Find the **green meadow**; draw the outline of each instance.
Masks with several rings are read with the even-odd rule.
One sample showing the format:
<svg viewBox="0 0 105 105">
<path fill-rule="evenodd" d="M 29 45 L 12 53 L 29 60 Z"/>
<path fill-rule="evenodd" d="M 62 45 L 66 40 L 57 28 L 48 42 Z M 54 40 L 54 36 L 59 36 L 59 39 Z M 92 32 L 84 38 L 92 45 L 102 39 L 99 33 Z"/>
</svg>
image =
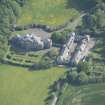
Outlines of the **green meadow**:
<svg viewBox="0 0 105 105">
<path fill-rule="evenodd" d="M 68 3 L 68 0 L 28 0 L 26 4 L 22 9 L 22 16 L 21 14 L 20 18 L 17 23 L 20 25 L 28 24 L 33 23 L 37 23 L 49 25 L 54 26 L 59 25 L 64 23 L 70 19 L 71 19 L 79 15 L 79 13 L 74 9 L 70 7 L 67 7 Z"/>
<path fill-rule="evenodd" d="M 0 99 L 0 105 L 45 105 L 45 99 L 48 97 L 49 87 L 64 74 L 65 70 L 65 68 L 59 68 L 57 67 L 46 70 L 36 71 L 31 72 L 29 71 L 25 68 L 18 67 L 6 65 L 1 64 L 0 67 Z"/>
</svg>

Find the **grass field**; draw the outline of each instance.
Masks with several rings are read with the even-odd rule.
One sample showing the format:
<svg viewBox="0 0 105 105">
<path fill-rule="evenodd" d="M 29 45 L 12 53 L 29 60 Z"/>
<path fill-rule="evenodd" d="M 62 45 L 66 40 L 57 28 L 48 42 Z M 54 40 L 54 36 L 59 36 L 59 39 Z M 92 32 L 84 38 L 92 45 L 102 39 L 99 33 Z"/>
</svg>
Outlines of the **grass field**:
<svg viewBox="0 0 105 105">
<path fill-rule="evenodd" d="M 61 96 L 59 101 L 57 105 L 105 105 L 105 84 L 96 84 L 92 85 L 80 86 L 78 87 L 68 86 L 63 95 Z"/>
<path fill-rule="evenodd" d="M 28 0 L 28 2 L 26 4 L 23 8 L 22 15 L 21 14 L 20 18 L 17 23 L 22 25 L 24 24 L 35 23 L 39 23 L 43 24 L 52 25 L 50 26 L 58 25 L 62 24 L 71 18 L 73 18 L 79 14 L 75 9 L 71 8 L 67 8 L 68 2 L 68 0 Z"/>
<path fill-rule="evenodd" d="M 15 67 L 7 65 L 0 65 L 0 105 L 45 105 L 44 99 L 45 100 L 47 98 L 49 89 L 48 89 L 50 85 L 52 85 L 54 81 L 56 81 L 60 76 L 64 74 L 65 70 L 64 68 L 53 68 L 49 70 L 41 71 L 35 71 L 31 72 L 26 70 L 28 69 L 17 67 Z"/>
</svg>

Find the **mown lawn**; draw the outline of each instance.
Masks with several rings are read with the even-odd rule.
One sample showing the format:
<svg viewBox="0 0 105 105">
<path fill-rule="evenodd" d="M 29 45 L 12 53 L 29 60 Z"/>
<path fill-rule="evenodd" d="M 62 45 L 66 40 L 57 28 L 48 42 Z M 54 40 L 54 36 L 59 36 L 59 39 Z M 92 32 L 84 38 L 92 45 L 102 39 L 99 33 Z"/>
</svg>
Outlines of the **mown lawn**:
<svg viewBox="0 0 105 105">
<path fill-rule="evenodd" d="M 82 86 L 76 86 L 78 87 L 72 86 L 68 86 L 67 88 L 60 98 L 60 99 L 57 105 L 105 105 L 105 83 L 101 84 L 97 84 Z"/>
<path fill-rule="evenodd" d="M 24 7 L 23 6 L 22 12 L 22 16 L 21 14 L 20 18 L 17 23 L 22 25 L 25 24 L 34 23 L 38 23 L 45 24 L 53 26 L 62 24 L 71 18 L 72 18 L 78 15 L 79 14 L 75 9 L 71 8 L 67 8 L 68 2 L 68 0 L 28 0 L 28 1 Z"/>
<path fill-rule="evenodd" d="M 64 74 L 65 70 L 65 68 L 57 68 L 57 67 L 47 70 L 35 71 L 31 72 L 24 68 L 19 67 L 15 67 L 7 65 L 0 65 L 0 105 L 45 105 L 44 99 L 45 100 L 47 98 L 49 89 L 48 89 L 50 85 L 52 85 L 54 81 L 56 81 L 60 76 Z"/>
</svg>

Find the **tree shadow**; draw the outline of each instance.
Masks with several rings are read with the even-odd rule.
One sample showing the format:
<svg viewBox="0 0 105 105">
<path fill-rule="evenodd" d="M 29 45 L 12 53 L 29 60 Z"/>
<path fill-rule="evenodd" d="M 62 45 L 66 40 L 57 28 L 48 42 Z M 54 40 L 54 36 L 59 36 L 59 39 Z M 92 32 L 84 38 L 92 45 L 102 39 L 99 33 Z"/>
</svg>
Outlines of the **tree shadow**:
<svg viewBox="0 0 105 105">
<path fill-rule="evenodd" d="M 66 8 L 73 8 L 80 12 L 88 12 L 92 9 L 90 8 L 94 8 L 92 7 L 96 5 L 96 3 L 91 0 L 67 0 L 67 3 Z"/>
<path fill-rule="evenodd" d="M 58 98 L 62 93 L 62 90 L 65 83 L 67 83 L 66 79 L 62 78 L 61 78 L 59 79 L 53 83 L 53 84 L 49 86 L 48 91 L 49 89 L 48 93 L 48 97 L 43 101 L 45 101 L 45 105 L 51 105 L 51 103 L 54 97 L 54 94 L 56 94 Z"/>
<path fill-rule="evenodd" d="M 45 104 L 46 105 L 50 105 L 53 99 L 53 97 L 52 93 L 56 91 L 55 87 L 57 83 L 57 82 L 56 80 L 53 84 L 48 87 L 48 97 L 44 100 Z"/>
</svg>

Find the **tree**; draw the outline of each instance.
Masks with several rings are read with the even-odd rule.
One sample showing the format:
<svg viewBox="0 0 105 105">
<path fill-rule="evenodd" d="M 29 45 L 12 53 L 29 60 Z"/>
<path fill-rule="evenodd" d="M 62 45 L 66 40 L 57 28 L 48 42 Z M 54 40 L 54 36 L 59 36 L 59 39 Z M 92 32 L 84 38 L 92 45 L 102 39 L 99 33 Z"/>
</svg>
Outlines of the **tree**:
<svg viewBox="0 0 105 105">
<path fill-rule="evenodd" d="M 100 9 L 98 9 L 95 14 L 96 14 L 97 21 L 96 19 L 97 22 L 96 26 L 97 24 L 97 28 L 104 28 L 105 26 L 105 14 L 104 13 L 105 11 L 104 11 Z"/>
<path fill-rule="evenodd" d="M 94 27 L 95 25 L 95 20 L 93 16 L 89 14 L 88 14 L 84 16 L 83 19 L 83 25 L 85 28 L 89 28 L 89 29 Z"/>
<path fill-rule="evenodd" d="M 16 2 L 20 4 L 20 6 L 24 6 L 27 0 L 16 0 Z"/>
<path fill-rule="evenodd" d="M 50 52 L 49 50 L 47 54 L 51 59 L 56 60 L 56 58 L 57 58 L 59 54 L 59 50 L 54 48 L 50 50 Z"/>
<path fill-rule="evenodd" d="M 11 30 L 12 26 L 16 20 L 19 15 L 19 6 L 15 1 L 11 0 L 0 0 L 0 60 L 3 59 L 4 56 L 8 48 L 7 49 L 8 45 L 7 47 L 8 41 L 8 40 L 11 34 Z"/>
<path fill-rule="evenodd" d="M 80 72 L 78 77 L 78 81 L 80 84 L 84 84 L 88 83 L 88 79 L 89 79 L 86 73 L 82 71 L 83 72 Z"/>
<path fill-rule="evenodd" d="M 53 33 L 51 38 L 54 43 L 63 44 L 65 44 L 69 36 L 69 32 L 70 34 L 71 30 L 65 30 L 62 32 L 55 32 Z"/>
<path fill-rule="evenodd" d="M 69 73 L 69 77 L 72 79 L 69 79 L 73 82 L 75 82 L 77 79 L 78 75 L 77 71 L 72 71 Z"/>
<path fill-rule="evenodd" d="M 47 69 L 53 66 L 53 62 L 54 64 L 53 60 L 52 60 L 48 57 L 43 57 L 40 61 L 39 63 L 40 67 L 40 69 Z"/>
<path fill-rule="evenodd" d="M 80 62 L 78 66 L 78 72 L 84 71 L 83 72 L 87 73 L 91 72 L 90 71 L 91 64 L 90 66 L 89 64 L 86 60 L 85 62 Z"/>
</svg>

